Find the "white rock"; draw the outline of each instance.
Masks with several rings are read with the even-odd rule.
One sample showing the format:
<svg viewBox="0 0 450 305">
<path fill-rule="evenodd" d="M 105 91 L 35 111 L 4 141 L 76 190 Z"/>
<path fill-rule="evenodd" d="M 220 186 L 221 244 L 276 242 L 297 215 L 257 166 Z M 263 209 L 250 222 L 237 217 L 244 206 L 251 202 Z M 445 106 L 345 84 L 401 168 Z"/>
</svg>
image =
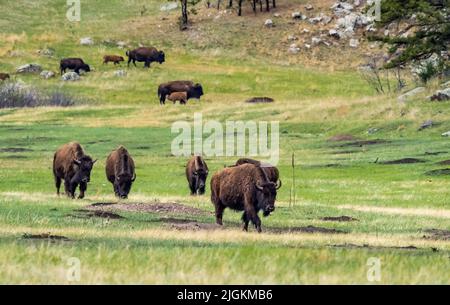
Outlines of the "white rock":
<svg viewBox="0 0 450 305">
<path fill-rule="evenodd" d="M 450 131 L 448 131 L 446 132 L 441 134 L 441 136 L 446 137 L 450 137 Z"/>
<path fill-rule="evenodd" d="M 309 33 L 310 31 L 308 29 L 304 28 L 302 31 L 302 33 Z"/>
<path fill-rule="evenodd" d="M 40 65 L 33 63 L 29 64 L 23 65 L 16 69 L 16 73 L 39 73 L 42 71 L 42 67 Z"/>
<path fill-rule="evenodd" d="M 80 80 L 80 76 L 75 72 L 69 72 L 62 75 L 61 79 L 64 81 L 76 81 Z"/>
<path fill-rule="evenodd" d="M 390 34 L 389 30 L 385 30 L 384 32 L 384 36 L 389 36 L 389 32 Z"/>
<path fill-rule="evenodd" d="M 80 39 L 80 44 L 84 46 L 92 46 L 94 44 L 94 40 L 90 37 L 85 37 Z"/>
<path fill-rule="evenodd" d="M 445 88 L 450 88 L 450 81 L 447 82 L 440 85 L 442 86 L 440 87 Z"/>
<path fill-rule="evenodd" d="M 118 47 L 122 49 L 126 48 L 127 47 L 127 43 L 123 41 L 119 41 L 116 43 L 117 47 Z"/>
<path fill-rule="evenodd" d="M 279 18 L 281 15 L 279 13 L 275 13 L 272 15 L 276 18 Z"/>
<path fill-rule="evenodd" d="M 125 77 L 127 76 L 127 72 L 124 70 L 118 70 L 114 72 L 114 76 L 119 77 Z"/>
<path fill-rule="evenodd" d="M 306 6 L 305 4 L 305 9 L 308 10 L 313 10 L 314 8 L 311 4 L 307 4 Z"/>
<path fill-rule="evenodd" d="M 294 35 L 289 35 L 288 38 L 289 41 L 294 41 L 299 39 Z"/>
<path fill-rule="evenodd" d="M 398 102 L 404 103 L 405 102 L 416 95 L 425 91 L 425 88 L 423 87 L 418 87 L 416 88 L 411 90 L 401 95 L 397 98 Z"/>
<path fill-rule="evenodd" d="M 304 44 L 304 45 L 306 49 L 310 49 L 311 47 L 311 45 L 309 44 Z"/>
<path fill-rule="evenodd" d="M 321 43 L 322 41 L 323 40 L 319 37 L 312 37 L 311 41 L 312 43 L 312 45 L 317 45 Z"/>
<path fill-rule="evenodd" d="M 265 26 L 268 27 L 272 27 L 274 25 L 272 20 L 271 19 L 267 19 L 264 23 Z"/>
<path fill-rule="evenodd" d="M 288 50 L 289 53 L 294 54 L 298 54 L 300 52 L 300 48 L 296 45 L 298 44 L 293 43 L 295 44 L 291 44 Z"/>
<path fill-rule="evenodd" d="M 436 91 L 429 99 L 432 101 L 445 101 L 450 100 L 450 88 L 446 88 L 446 89 Z"/>
<path fill-rule="evenodd" d="M 358 39 L 350 39 L 349 43 L 350 47 L 354 48 L 358 48 L 359 47 L 359 43 Z"/>
<path fill-rule="evenodd" d="M 168 11 L 173 10 L 177 8 L 178 8 L 178 3 L 176 2 L 172 2 L 165 4 L 161 5 L 160 10 L 161 11 Z"/>
<path fill-rule="evenodd" d="M 291 16 L 292 16 L 293 19 L 302 19 L 302 15 L 301 12 L 296 11 L 298 12 L 293 12 Z"/>
<path fill-rule="evenodd" d="M 41 72 L 40 75 L 41 77 L 45 79 L 49 79 L 55 77 L 55 73 L 53 71 L 49 71 L 45 70 Z"/>
</svg>

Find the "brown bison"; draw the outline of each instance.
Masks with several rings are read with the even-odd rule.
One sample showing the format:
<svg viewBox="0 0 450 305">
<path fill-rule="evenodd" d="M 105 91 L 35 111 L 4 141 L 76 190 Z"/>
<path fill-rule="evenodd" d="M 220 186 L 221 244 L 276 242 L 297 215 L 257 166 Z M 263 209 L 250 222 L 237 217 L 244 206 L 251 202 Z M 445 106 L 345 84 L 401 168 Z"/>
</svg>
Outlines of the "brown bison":
<svg viewBox="0 0 450 305">
<path fill-rule="evenodd" d="M 188 181 L 190 190 L 191 190 L 191 195 L 204 195 L 205 191 L 206 180 L 209 172 L 207 165 L 203 158 L 200 156 L 193 156 L 188 162 L 186 166 L 186 177 Z"/>
<path fill-rule="evenodd" d="M 228 208 L 239 211 L 244 211 L 242 218 L 243 222 L 243 229 L 248 232 L 248 225 L 251 220 L 258 232 L 261 232 L 261 221 L 258 215 L 258 211 L 262 210 L 265 217 L 275 210 L 275 202 L 277 194 L 277 190 L 281 187 L 281 181 L 279 185 L 270 181 L 263 168 L 250 164 L 242 164 L 244 165 L 226 168 L 215 174 L 211 180 L 211 199 L 215 207 L 216 220 L 217 224 L 222 225 L 222 220 L 224 209 Z"/>
<path fill-rule="evenodd" d="M 110 55 L 105 55 L 103 58 L 103 64 L 108 64 L 109 62 L 113 62 L 115 66 L 116 65 L 121 63 L 119 62 L 124 62 L 124 58 L 122 56 Z"/>
<path fill-rule="evenodd" d="M 115 195 L 120 198 L 125 199 L 127 198 L 130 191 L 132 185 L 136 178 L 135 167 L 134 161 L 128 152 L 125 147 L 121 146 L 112 152 L 108 157 L 106 163 L 106 175 L 108 180 L 113 184 Z"/>
<path fill-rule="evenodd" d="M 278 183 L 279 177 L 279 172 L 278 168 L 267 163 L 261 163 L 260 161 L 248 158 L 241 158 L 236 162 L 235 166 L 238 166 L 244 164 L 252 164 L 256 166 L 261 167 L 263 168 L 268 177 L 271 182 Z"/>
<path fill-rule="evenodd" d="M 129 51 L 125 52 L 128 57 L 128 67 L 132 61 L 135 66 L 136 66 L 136 61 L 139 62 L 143 62 L 145 63 L 144 67 L 149 68 L 150 68 L 150 64 L 153 62 L 157 62 L 161 64 L 165 62 L 165 53 L 162 51 L 158 51 L 156 48 L 152 47 L 146 48 L 148 47 L 141 47 L 134 50 Z"/>
<path fill-rule="evenodd" d="M 0 73 L 0 80 L 2 81 L 6 81 L 4 80 L 10 79 L 10 75 L 6 73 Z"/>
<path fill-rule="evenodd" d="M 85 154 L 80 144 L 75 142 L 72 142 L 61 146 L 54 155 L 53 166 L 53 172 L 58 196 L 60 192 L 61 181 L 64 180 L 65 193 L 71 198 L 75 198 L 75 191 L 79 184 L 80 190 L 79 199 L 84 198 L 88 182 L 90 182 L 90 176 L 93 166 L 97 160 L 93 161 L 91 157 Z"/>
<path fill-rule="evenodd" d="M 165 104 L 165 101 L 168 95 L 172 94 L 174 92 L 186 92 L 188 96 L 187 95 L 187 99 L 194 98 L 200 99 L 204 94 L 202 85 L 198 83 L 196 85 L 191 81 L 174 81 L 170 82 L 161 84 L 158 88 L 158 96 L 160 100 L 161 105 Z"/>
<path fill-rule="evenodd" d="M 188 98 L 188 94 L 185 92 L 173 92 L 166 98 L 174 103 L 172 104 L 174 104 L 178 101 L 181 103 L 179 104 L 185 105 L 187 102 Z"/>
<path fill-rule="evenodd" d="M 67 59 L 62 59 L 60 63 L 60 67 L 61 75 L 66 72 L 67 69 L 73 70 L 78 74 L 80 74 L 81 69 L 82 70 L 86 72 L 90 72 L 91 70 L 89 65 L 85 64 L 83 60 L 80 58 L 65 58 Z"/>
</svg>

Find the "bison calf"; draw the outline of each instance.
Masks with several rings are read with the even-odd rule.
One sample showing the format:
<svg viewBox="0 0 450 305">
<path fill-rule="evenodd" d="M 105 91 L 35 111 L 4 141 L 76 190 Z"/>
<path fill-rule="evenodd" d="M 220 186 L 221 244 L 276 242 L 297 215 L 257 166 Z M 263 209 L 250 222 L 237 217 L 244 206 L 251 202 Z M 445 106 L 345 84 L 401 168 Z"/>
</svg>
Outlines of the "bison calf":
<svg viewBox="0 0 450 305">
<path fill-rule="evenodd" d="M 121 146 L 112 152 L 108 157 L 106 163 L 106 174 L 107 178 L 113 185 L 114 191 L 116 196 L 123 199 L 127 199 L 132 185 L 136 178 L 135 167 L 134 161 L 128 152 L 125 147 Z"/>
<path fill-rule="evenodd" d="M 108 64 L 109 62 L 113 62 L 115 66 L 116 65 L 121 63 L 119 62 L 123 62 L 125 61 L 123 57 L 122 56 L 110 55 L 105 55 L 103 58 L 103 64 Z"/>
<path fill-rule="evenodd" d="M 6 73 L 0 73 L 0 80 L 4 81 L 8 79 L 10 79 L 10 75 Z"/>
<path fill-rule="evenodd" d="M 226 168 L 215 174 L 211 180 L 211 199 L 215 207 L 216 220 L 217 224 L 222 225 L 222 220 L 224 209 L 228 207 L 233 210 L 244 211 L 242 218 L 243 222 L 243 229 L 248 232 L 248 225 L 251 220 L 258 232 L 262 232 L 261 225 L 261 221 L 258 215 L 258 211 L 262 210 L 265 217 L 275 210 L 275 203 L 277 191 L 282 185 L 270 181 L 266 173 L 263 168 L 250 164 L 242 164 L 244 165 Z"/>
<path fill-rule="evenodd" d="M 186 92 L 175 92 L 171 94 L 166 98 L 174 103 L 175 105 L 176 101 L 179 101 L 181 105 L 182 103 L 184 106 L 187 102 L 188 98 L 188 96 Z"/>
<path fill-rule="evenodd" d="M 200 99 L 204 94 L 202 85 L 198 83 L 196 85 L 191 81 L 173 81 L 166 83 L 161 84 L 158 88 L 158 96 L 160 100 L 161 105 L 165 104 L 165 101 L 168 96 L 175 92 L 187 92 L 187 99 L 195 98 Z"/>
<path fill-rule="evenodd" d="M 186 166 L 186 177 L 188 181 L 190 190 L 191 190 L 191 195 L 204 195 L 205 191 L 206 180 L 208 175 L 208 168 L 206 163 L 201 156 L 193 156 L 188 162 Z"/>
<path fill-rule="evenodd" d="M 90 176 L 93 166 L 97 160 L 93 161 L 91 157 L 85 154 L 83 149 L 79 143 L 73 142 L 64 145 L 54 154 L 53 167 L 53 172 L 58 196 L 60 193 L 60 188 L 62 180 L 64 180 L 65 193 L 71 198 L 75 198 L 75 191 L 79 184 L 80 191 L 79 198 L 80 199 L 84 198 L 88 182 L 90 182 Z"/>
</svg>

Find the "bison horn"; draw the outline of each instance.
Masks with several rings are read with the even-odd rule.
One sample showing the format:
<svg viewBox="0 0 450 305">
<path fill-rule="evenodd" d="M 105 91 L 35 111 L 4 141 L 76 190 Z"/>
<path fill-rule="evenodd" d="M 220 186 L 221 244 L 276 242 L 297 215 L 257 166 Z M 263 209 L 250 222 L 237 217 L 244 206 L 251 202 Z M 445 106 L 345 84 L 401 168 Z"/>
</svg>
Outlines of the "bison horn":
<svg viewBox="0 0 450 305">
<path fill-rule="evenodd" d="M 94 164 L 99 160 L 97 159 L 93 161 L 92 164 Z"/>
<path fill-rule="evenodd" d="M 259 190 L 263 191 L 263 187 L 258 184 L 255 184 L 255 185 Z"/>
<path fill-rule="evenodd" d="M 137 176 L 135 172 L 131 181 L 134 182 L 135 181 Z"/>
<path fill-rule="evenodd" d="M 81 165 L 81 161 L 80 161 L 76 159 L 72 162 L 74 162 L 74 164 L 79 165 Z"/>
<path fill-rule="evenodd" d="M 281 188 L 282 186 L 282 182 L 280 178 L 277 183 L 276 188 L 277 190 Z"/>
<path fill-rule="evenodd" d="M 198 156 L 195 156 L 195 160 L 194 163 L 195 167 L 195 171 L 198 171 L 199 167 L 198 162 Z"/>
</svg>

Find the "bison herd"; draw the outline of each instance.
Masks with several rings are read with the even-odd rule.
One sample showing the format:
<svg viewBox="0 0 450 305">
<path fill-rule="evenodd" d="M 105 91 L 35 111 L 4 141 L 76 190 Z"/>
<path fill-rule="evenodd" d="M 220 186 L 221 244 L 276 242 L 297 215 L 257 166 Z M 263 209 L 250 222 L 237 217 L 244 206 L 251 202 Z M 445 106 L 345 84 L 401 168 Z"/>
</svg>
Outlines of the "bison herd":
<svg viewBox="0 0 450 305">
<path fill-rule="evenodd" d="M 258 214 L 261 210 L 264 216 L 269 216 L 275 209 L 275 203 L 278 190 L 282 185 L 277 168 L 269 164 L 265 164 L 253 159 L 239 159 L 235 164 L 218 171 L 211 177 L 211 200 L 214 205 L 217 225 L 223 225 L 223 213 L 226 208 L 237 211 L 243 211 L 242 219 L 244 231 L 248 231 L 248 226 L 251 221 L 258 232 L 261 232 L 261 221 Z M 84 198 L 94 165 L 97 161 L 87 155 L 80 144 L 75 141 L 61 146 L 54 155 L 53 164 L 53 172 L 58 197 L 62 181 L 64 181 L 64 189 L 67 196 L 74 199 L 76 190 L 79 186 L 79 199 Z M 135 163 L 132 157 L 125 147 L 121 146 L 109 154 L 106 160 L 105 171 L 107 180 L 113 185 L 113 190 L 117 198 L 127 199 L 132 186 L 136 179 Z M 191 195 L 205 195 L 206 183 L 209 172 L 208 166 L 202 156 L 192 156 L 187 163 L 185 173 Z"/>
</svg>

